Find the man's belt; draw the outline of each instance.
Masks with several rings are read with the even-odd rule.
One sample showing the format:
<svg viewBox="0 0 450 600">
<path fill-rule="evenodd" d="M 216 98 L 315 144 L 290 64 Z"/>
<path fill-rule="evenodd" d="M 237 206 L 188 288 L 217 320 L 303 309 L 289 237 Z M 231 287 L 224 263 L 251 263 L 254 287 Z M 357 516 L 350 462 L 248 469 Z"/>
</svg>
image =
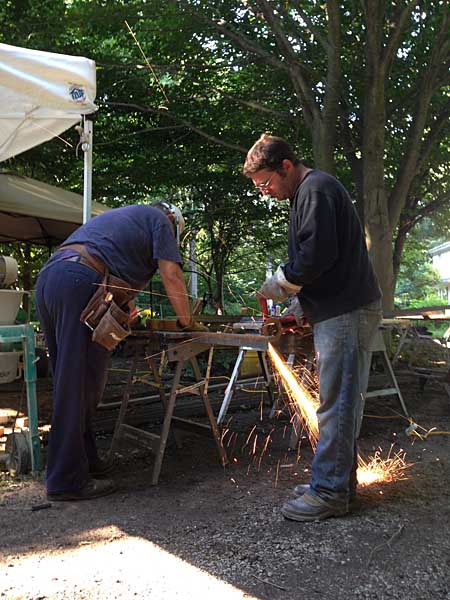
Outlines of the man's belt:
<svg viewBox="0 0 450 600">
<path fill-rule="evenodd" d="M 77 259 L 77 262 L 84 265 L 89 267 L 100 274 L 104 276 L 107 272 L 107 268 L 105 264 L 101 260 L 89 253 L 84 244 L 69 244 L 62 246 L 57 250 L 72 250 L 76 252 L 80 255 L 80 259 Z"/>
</svg>

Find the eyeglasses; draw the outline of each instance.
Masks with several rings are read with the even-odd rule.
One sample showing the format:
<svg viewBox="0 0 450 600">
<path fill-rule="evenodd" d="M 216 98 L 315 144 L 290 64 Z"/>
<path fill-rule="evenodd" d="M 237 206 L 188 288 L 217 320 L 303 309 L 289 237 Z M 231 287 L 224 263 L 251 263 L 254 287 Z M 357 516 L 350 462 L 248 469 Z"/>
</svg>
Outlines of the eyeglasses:
<svg viewBox="0 0 450 600">
<path fill-rule="evenodd" d="M 264 182 L 260 183 L 255 183 L 255 185 L 259 190 L 263 191 L 268 189 L 273 178 L 276 173 L 276 171 L 274 171 L 270 177 L 269 179 Z"/>
</svg>

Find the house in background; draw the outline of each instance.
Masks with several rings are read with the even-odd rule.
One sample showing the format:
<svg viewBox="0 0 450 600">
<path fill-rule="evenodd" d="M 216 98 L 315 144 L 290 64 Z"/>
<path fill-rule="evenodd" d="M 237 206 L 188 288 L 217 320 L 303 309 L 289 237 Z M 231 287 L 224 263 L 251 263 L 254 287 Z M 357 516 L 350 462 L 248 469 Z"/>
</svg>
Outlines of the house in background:
<svg viewBox="0 0 450 600">
<path fill-rule="evenodd" d="M 450 242 L 446 242 L 430 249 L 429 253 L 432 257 L 432 262 L 433 266 L 438 272 L 441 278 L 438 291 L 442 299 L 445 304 L 450 304 Z"/>
</svg>

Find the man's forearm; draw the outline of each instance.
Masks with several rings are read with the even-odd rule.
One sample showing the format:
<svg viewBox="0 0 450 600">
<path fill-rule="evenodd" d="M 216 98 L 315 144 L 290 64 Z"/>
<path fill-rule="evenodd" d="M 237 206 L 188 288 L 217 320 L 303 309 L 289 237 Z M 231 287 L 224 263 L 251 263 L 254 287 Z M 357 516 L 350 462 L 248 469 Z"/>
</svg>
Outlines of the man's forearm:
<svg viewBox="0 0 450 600">
<path fill-rule="evenodd" d="M 179 265 L 170 261 L 160 260 L 159 265 L 160 275 L 169 299 L 181 325 L 184 326 L 189 325 L 191 321 L 191 314 L 189 300 L 183 274 Z"/>
</svg>

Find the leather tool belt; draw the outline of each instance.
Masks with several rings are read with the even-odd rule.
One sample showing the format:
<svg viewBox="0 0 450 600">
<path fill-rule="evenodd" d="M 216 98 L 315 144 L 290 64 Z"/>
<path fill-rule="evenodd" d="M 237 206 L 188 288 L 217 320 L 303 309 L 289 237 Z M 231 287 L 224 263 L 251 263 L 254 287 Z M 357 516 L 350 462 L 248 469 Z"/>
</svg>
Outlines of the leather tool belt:
<svg viewBox="0 0 450 600">
<path fill-rule="evenodd" d="M 80 258 L 77 257 L 77 262 L 84 265 L 89 267 L 97 272 L 102 275 L 105 275 L 107 268 L 105 264 L 99 259 L 93 255 L 89 253 L 85 246 L 82 244 L 70 244 L 63 246 L 59 247 L 58 250 L 64 250 L 68 249 L 72 250 L 76 252 L 80 255 Z M 71 259 L 65 259 L 70 261 Z"/>
<path fill-rule="evenodd" d="M 138 292 L 132 291 L 129 283 L 109 273 L 108 267 L 100 260 L 90 254 L 83 244 L 73 244 L 60 247 L 60 250 L 71 249 L 78 253 L 81 257 L 76 261 L 91 268 L 103 276 L 102 282 L 98 284 L 97 289 L 80 315 L 80 320 L 92 330 L 92 341 L 99 344 L 108 350 L 112 350 L 126 337 L 131 333 L 129 326 L 131 320 L 130 315 L 131 310 L 130 303 Z"/>
</svg>

